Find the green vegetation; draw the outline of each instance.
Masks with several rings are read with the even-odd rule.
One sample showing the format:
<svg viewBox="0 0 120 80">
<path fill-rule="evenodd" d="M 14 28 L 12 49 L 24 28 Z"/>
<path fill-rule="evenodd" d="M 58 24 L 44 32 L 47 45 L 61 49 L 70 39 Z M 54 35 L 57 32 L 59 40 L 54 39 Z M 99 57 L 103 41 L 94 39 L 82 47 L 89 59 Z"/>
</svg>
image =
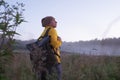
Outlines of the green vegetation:
<svg viewBox="0 0 120 80">
<path fill-rule="evenodd" d="M 35 77 L 31 69 L 32 67 L 31 63 L 29 59 L 29 55 L 24 53 L 25 54 L 20 53 L 22 54 L 15 53 L 14 56 L 13 58 L 12 56 L 12 61 L 9 65 L 9 66 L 5 68 L 6 72 L 5 70 L 6 74 L 5 72 L 4 74 L 1 78 L 0 80 L 35 80 Z"/>
<path fill-rule="evenodd" d="M 10 4 L 3 0 L 0 0 L 0 80 L 11 80 L 9 79 L 11 78 L 7 77 L 11 75 L 9 74 L 11 71 L 10 65 L 12 61 L 13 57 L 13 47 L 12 47 L 15 42 L 14 35 L 20 35 L 16 32 L 16 28 L 23 22 L 25 22 L 23 17 L 23 13 L 24 9 L 23 10 L 24 4 L 22 3 L 18 3 L 18 2 L 14 5 L 10 5 Z"/>
<path fill-rule="evenodd" d="M 68 56 L 63 56 L 63 80 L 120 80 L 120 71 L 119 73 L 120 69 L 120 57 L 118 57 L 112 56 L 114 57 L 108 56 L 96 56 L 88 55 L 90 56 L 84 55 L 66 55 Z"/>
<path fill-rule="evenodd" d="M 119 73 L 120 69 L 120 57 L 112 56 L 113 57 L 109 56 L 102 56 L 82 55 L 64 54 L 64 55 L 62 53 L 62 61 L 63 77 L 62 75 L 63 80 L 120 80 L 120 71 Z M 32 66 L 29 58 L 29 54 L 27 53 L 15 53 L 14 56 L 15 56 L 11 65 L 10 68 L 9 72 L 7 73 L 9 80 L 36 80 L 35 77 L 34 73 L 32 71 Z"/>
</svg>

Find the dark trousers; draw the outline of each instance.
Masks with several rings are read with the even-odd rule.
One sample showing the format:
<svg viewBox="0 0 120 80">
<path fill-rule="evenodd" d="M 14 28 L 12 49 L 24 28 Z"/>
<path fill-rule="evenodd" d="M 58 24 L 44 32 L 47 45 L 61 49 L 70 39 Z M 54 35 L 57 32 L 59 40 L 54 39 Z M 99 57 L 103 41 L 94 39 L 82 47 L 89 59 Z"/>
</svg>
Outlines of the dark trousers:
<svg viewBox="0 0 120 80">
<path fill-rule="evenodd" d="M 55 66 L 49 67 L 50 66 L 47 67 L 48 73 L 46 72 L 42 72 L 41 75 L 41 80 L 47 80 L 48 76 L 55 76 L 53 74 L 55 73 L 57 79 L 55 80 L 63 80 L 61 79 L 62 77 L 62 68 L 60 63 L 58 64 L 53 65 Z"/>
</svg>

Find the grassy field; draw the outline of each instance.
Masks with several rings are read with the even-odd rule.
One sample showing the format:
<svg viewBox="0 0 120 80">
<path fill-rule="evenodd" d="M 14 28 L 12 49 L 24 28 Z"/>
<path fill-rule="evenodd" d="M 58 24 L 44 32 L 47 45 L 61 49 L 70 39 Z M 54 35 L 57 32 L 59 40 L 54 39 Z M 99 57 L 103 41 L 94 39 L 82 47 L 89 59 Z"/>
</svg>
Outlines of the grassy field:
<svg viewBox="0 0 120 80">
<path fill-rule="evenodd" d="M 120 80 L 120 57 L 116 57 L 104 56 L 96 56 L 88 55 L 90 56 L 84 55 L 66 55 L 68 56 L 63 56 L 62 60 L 63 64 L 62 63 L 63 67 L 63 80 Z"/>
<path fill-rule="evenodd" d="M 62 70 L 63 70 L 62 74 L 63 74 L 62 76 L 62 80 L 120 80 L 120 57 L 110 56 L 101 56 L 85 55 L 81 55 L 75 54 L 77 55 L 69 54 L 62 53 L 62 57 L 61 55 L 62 61 Z M 13 61 L 9 67 L 8 72 L 6 74 L 9 79 L 7 80 L 36 80 L 34 75 L 31 69 L 32 67 L 30 66 L 32 66 L 29 58 L 29 54 L 27 53 L 23 53 L 24 52 L 20 53 L 16 53 L 15 52 Z"/>
</svg>

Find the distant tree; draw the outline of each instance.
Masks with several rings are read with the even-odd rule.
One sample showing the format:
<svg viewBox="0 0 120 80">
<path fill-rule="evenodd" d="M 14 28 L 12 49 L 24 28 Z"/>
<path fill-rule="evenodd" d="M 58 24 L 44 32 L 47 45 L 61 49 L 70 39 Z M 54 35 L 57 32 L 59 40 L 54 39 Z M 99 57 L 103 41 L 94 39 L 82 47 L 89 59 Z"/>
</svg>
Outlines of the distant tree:
<svg viewBox="0 0 120 80">
<path fill-rule="evenodd" d="M 10 61 L 9 57 L 12 56 L 12 50 L 13 52 L 12 46 L 14 43 L 15 42 L 14 35 L 20 35 L 16 32 L 16 28 L 23 22 L 25 22 L 23 15 L 24 9 L 24 4 L 22 3 L 18 3 L 17 1 L 15 5 L 11 4 L 11 5 L 3 0 L 0 0 L 0 35 L 1 33 L 0 38 L 0 79 L 3 80 L 7 80 L 2 78 L 6 78 L 1 75 L 4 73 L 5 73 L 5 67 L 7 63 L 8 62 Z"/>
</svg>

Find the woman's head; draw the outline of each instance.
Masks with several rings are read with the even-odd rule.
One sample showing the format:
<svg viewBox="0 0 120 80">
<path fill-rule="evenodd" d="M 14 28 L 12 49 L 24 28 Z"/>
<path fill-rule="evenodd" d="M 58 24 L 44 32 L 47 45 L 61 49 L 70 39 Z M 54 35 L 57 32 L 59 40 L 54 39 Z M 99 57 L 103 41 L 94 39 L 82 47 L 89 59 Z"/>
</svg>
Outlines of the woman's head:
<svg viewBox="0 0 120 80">
<path fill-rule="evenodd" d="M 43 27 L 50 26 L 55 28 L 57 26 L 57 22 L 56 22 L 54 17 L 50 16 L 46 16 L 48 17 L 44 17 L 41 21 Z"/>
</svg>

